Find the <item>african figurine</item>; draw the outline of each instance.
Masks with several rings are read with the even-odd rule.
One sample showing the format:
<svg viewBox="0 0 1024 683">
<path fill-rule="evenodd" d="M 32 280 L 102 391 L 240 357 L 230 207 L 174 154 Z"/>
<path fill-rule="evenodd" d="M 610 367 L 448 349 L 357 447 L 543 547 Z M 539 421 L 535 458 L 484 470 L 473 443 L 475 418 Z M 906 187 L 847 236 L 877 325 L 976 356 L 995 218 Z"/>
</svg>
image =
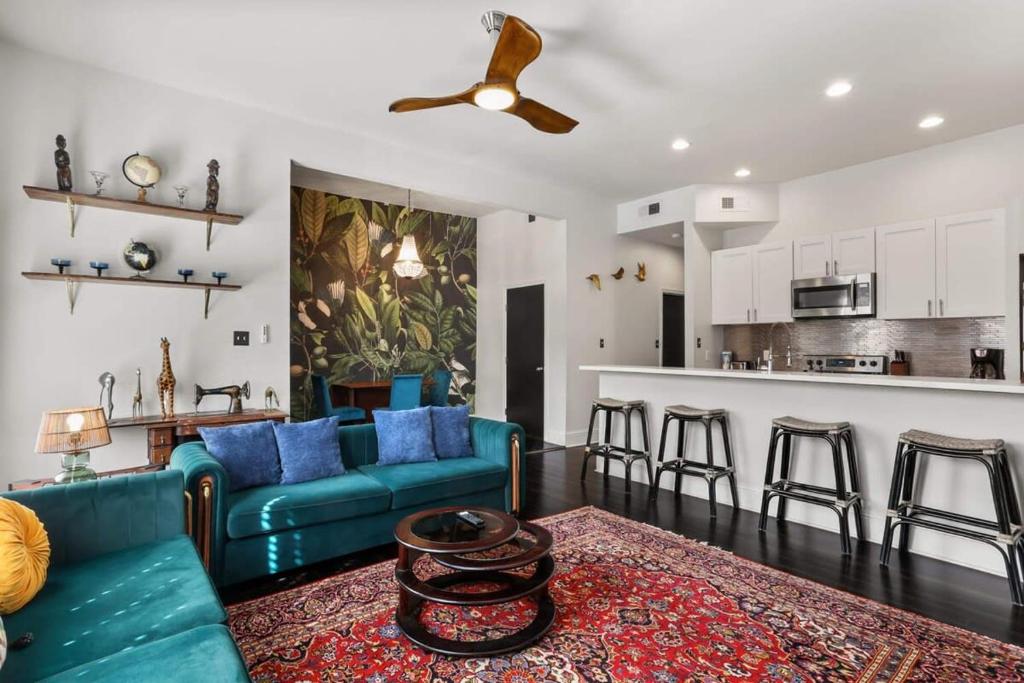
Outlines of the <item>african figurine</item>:
<svg viewBox="0 0 1024 683">
<path fill-rule="evenodd" d="M 211 159 L 208 165 L 209 174 L 207 181 L 206 204 L 204 210 L 214 212 L 217 210 L 217 206 L 219 199 L 219 182 L 218 178 L 219 168 L 219 162 L 215 159 Z"/>
<path fill-rule="evenodd" d="M 113 406 L 112 393 L 115 382 L 115 378 L 113 374 L 109 372 L 103 372 L 98 378 L 101 388 L 99 399 L 99 404 L 102 408 L 104 404 L 104 393 L 106 395 L 107 420 L 112 419 Z"/>
<path fill-rule="evenodd" d="M 265 409 L 270 410 L 275 406 L 279 407 L 280 403 L 275 390 L 270 386 L 268 386 L 265 391 L 264 395 L 265 401 Z"/>
<path fill-rule="evenodd" d="M 68 192 L 72 191 L 72 175 L 70 165 L 70 156 L 66 149 L 66 138 L 59 133 L 56 138 L 56 142 L 57 148 L 54 153 L 54 159 L 57 170 L 56 174 L 57 178 L 58 190 Z"/>
</svg>

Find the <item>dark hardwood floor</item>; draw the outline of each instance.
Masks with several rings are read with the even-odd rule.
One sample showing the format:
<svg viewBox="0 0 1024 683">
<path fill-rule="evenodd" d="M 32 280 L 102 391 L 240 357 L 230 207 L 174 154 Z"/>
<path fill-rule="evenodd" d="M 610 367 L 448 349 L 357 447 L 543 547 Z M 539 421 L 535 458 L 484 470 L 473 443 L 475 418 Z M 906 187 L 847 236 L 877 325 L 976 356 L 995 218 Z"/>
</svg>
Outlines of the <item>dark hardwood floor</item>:
<svg viewBox="0 0 1024 683">
<path fill-rule="evenodd" d="M 840 556 L 838 534 L 795 523 L 770 521 L 767 534 L 757 533 L 757 514 L 720 505 L 716 522 L 709 519 L 706 500 L 659 491 L 656 499 L 650 500 L 648 487 L 634 482 L 632 495 L 626 497 L 623 480 L 612 476 L 607 481 L 591 471 L 583 483 L 579 478 L 582 448 L 527 454 L 527 481 L 522 517 L 534 519 L 589 505 L 721 547 L 749 559 L 827 585 L 1011 643 L 1024 644 L 1024 609 L 1011 606 L 1005 578 L 920 556 L 901 556 L 895 550 L 888 570 L 878 566 L 879 545 L 860 541 L 849 558 Z M 273 577 L 255 580 L 222 590 L 222 597 L 227 604 L 254 598 L 396 556 L 393 544 Z M 996 552 L 979 543 L 978 552 Z"/>
</svg>

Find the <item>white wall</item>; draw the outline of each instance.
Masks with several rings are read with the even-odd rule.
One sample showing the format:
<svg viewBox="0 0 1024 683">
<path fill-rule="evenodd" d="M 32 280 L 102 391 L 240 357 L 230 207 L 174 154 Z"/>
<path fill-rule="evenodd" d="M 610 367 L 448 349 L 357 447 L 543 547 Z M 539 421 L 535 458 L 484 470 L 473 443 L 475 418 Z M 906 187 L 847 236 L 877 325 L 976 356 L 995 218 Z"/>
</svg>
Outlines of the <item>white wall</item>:
<svg viewBox="0 0 1024 683">
<path fill-rule="evenodd" d="M 250 380 L 257 395 L 248 405 L 259 406 L 264 386 L 275 386 L 285 406 L 288 400 L 288 265 L 290 161 L 332 172 L 566 219 L 567 241 L 567 375 L 567 424 L 582 430 L 590 400 L 596 393 L 596 377 L 581 378 L 577 366 L 583 362 L 612 362 L 614 357 L 597 352 L 597 336 L 612 333 L 614 312 L 606 299 L 591 299 L 582 279 L 597 257 L 612 261 L 616 206 L 585 192 L 502 172 L 498 163 L 475 165 L 336 130 L 320 128 L 248 108 L 155 85 L 0 43 L 1 136 L 4 161 L 0 166 L 0 274 L 4 301 L 0 319 L 0 428 L 7 438 L 6 455 L 0 461 L 0 481 L 51 474 L 57 469 L 57 456 L 41 457 L 32 453 L 40 415 L 45 409 L 94 404 L 98 395 L 97 376 L 106 369 L 116 374 L 115 416 L 129 416 L 135 366 L 142 366 L 146 411 L 156 410 L 154 380 L 159 368 L 159 336 L 171 338 L 179 410 L 188 408 L 193 382 L 209 385 Z M 199 204 L 204 193 L 205 163 L 213 156 L 221 161 L 221 209 L 246 214 L 241 226 L 216 228 L 212 251 L 204 252 L 202 224 L 83 208 L 75 240 L 68 238 L 65 209 L 58 204 L 30 201 L 21 190 L 22 183 L 54 187 L 53 139 L 58 132 L 68 137 L 76 189 L 90 188 L 89 169 L 110 171 L 110 193 L 127 198 L 134 193 L 119 175 L 121 159 L 137 150 L 153 155 L 164 166 L 165 178 L 152 195 L 154 201 L 172 201 L 172 184 L 191 185 L 190 205 Z M 48 270 L 50 256 L 71 258 L 81 273 L 90 259 L 108 260 L 116 272 L 126 273 L 117 256 L 129 237 L 148 241 L 162 252 L 155 277 L 173 277 L 177 267 L 190 266 L 200 274 L 223 268 L 243 290 L 214 296 L 210 320 L 203 320 L 199 292 L 92 285 L 82 289 L 75 315 L 68 316 L 63 285 L 22 279 L 21 270 Z M 142 463 L 145 455 L 144 431 L 131 429 L 115 431 L 113 445 L 93 452 L 99 470 Z M 250 347 L 231 347 L 231 330 L 250 329 L 254 342 Z M 270 323 L 271 343 L 257 344 L 259 324 Z"/>
<path fill-rule="evenodd" d="M 477 363 L 477 415 L 505 420 L 506 394 L 505 356 L 506 352 L 506 319 L 505 310 L 506 290 L 514 287 L 544 284 L 544 340 L 545 344 L 544 375 L 544 440 L 560 444 L 565 443 L 567 370 L 566 365 L 567 310 L 566 305 L 566 222 L 538 216 L 531 224 L 526 214 L 507 210 L 480 217 L 477 222 L 478 272 Z"/>
</svg>

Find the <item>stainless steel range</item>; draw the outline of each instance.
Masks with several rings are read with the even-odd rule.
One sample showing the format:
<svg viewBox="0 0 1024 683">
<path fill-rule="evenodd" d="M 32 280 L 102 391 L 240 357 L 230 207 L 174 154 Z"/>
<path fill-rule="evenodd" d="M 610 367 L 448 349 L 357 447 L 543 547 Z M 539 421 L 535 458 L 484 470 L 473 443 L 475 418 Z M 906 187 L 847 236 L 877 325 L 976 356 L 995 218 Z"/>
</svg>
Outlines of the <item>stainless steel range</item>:
<svg viewBox="0 0 1024 683">
<path fill-rule="evenodd" d="M 887 374 L 887 357 L 880 355 L 810 355 L 805 357 L 805 371 L 814 372 L 875 374 Z"/>
</svg>

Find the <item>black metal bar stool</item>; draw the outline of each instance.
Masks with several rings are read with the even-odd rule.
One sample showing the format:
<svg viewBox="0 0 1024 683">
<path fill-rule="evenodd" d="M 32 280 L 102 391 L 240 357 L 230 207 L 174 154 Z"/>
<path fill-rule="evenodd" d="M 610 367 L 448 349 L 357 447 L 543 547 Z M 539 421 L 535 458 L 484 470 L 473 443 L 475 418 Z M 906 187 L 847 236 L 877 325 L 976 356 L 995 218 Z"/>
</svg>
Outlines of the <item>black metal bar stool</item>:
<svg viewBox="0 0 1024 683">
<path fill-rule="evenodd" d="M 716 486 L 719 478 L 728 477 L 733 507 L 738 508 L 737 488 L 728 430 L 727 417 L 724 409 L 703 409 L 682 405 L 673 405 L 665 408 L 664 418 L 659 447 L 657 472 L 651 492 L 652 497 L 656 495 L 662 474 L 667 472 L 675 474 L 674 488 L 676 493 L 680 493 L 682 475 L 697 476 L 706 479 L 709 490 L 710 517 L 716 517 Z M 706 463 L 684 458 L 686 427 L 690 422 L 703 424 L 705 431 L 706 453 Z M 725 462 L 724 466 L 715 464 L 711 429 L 712 423 L 717 423 L 721 430 Z M 664 462 L 666 443 L 669 427 L 672 422 L 678 423 L 677 458 Z"/>
<path fill-rule="evenodd" d="M 604 457 L 604 478 L 609 476 L 609 462 L 613 459 L 623 462 L 626 470 L 625 475 L 626 493 L 630 493 L 631 481 L 631 470 L 634 462 L 641 461 L 646 465 L 648 484 L 653 482 L 646 408 L 644 400 L 625 401 L 611 398 L 600 398 L 593 401 L 580 480 L 585 479 L 590 456 Z M 625 420 L 624 445 L 619 447 L 611 443 L 612 416 L 616 414 L 622 414 Z M 634 414 L 640 416 L 643 442 L 643 451 L 632 448 L 631 434 L 632 430 L 632 418 Z M 602 442 L 593 442 L 593 433 L 598 412 L 605 412 L 604 429 L 604 438 Z"/>
<path fill-rule="evenodd" d="M 984 542 L 998 549 L 1005 563 L 1012 600 L 1017 605 L 1024 604 L 1024 589 L 1022 571 L 1024 564 L 1024 544 L 1022 540 L 1021 513 L 1004 442 L 1000 439 L 965 439 L 940 435 L 917 430 L 910 430 L 900 435 L 891 485 L 880 557 L 880 564 L 888 565 L 895 528 L 900 527 L 900 553 L 907 552 L 909 545 L 911 527 L 918 526 Z M 978 461 L 986 468 L 992 492 L 996 522 L 925 506 L 915 503 L 917 455 L 940 456 Z"/>
<path fill-rule="evenodd" d="M 773 420 L 758 531 L 765 532 L 767 523 L 769 501 L 778 496 L 777 519 L 785 520 L 787 498 L 826 507 L 834 511 L 839 516 L 841 548 L 844 555 L 851 554 L 851 540 L 848 516 L 850 508 L 854 508 L 854 517 L 858 539 L 863 537 L 862 502 L 858 469 L 851 425 L 847 422 L 818 423 L 787 416 Z M 827 442 L 831 448 L 835 478 L 835 488 L 831 488 L 792 481 L 790 475 L 793 437 L 809 437 L 821 439 Z M 779 480 L 774 480 L 775 456 L 780 439 L 782 443 L 782 454 Z M 849 488 L 846 483 L 846 468 L 849 472 Z M 843 450 L 845 450 L 846 462 L 844 467 Z"/>
</svg>

